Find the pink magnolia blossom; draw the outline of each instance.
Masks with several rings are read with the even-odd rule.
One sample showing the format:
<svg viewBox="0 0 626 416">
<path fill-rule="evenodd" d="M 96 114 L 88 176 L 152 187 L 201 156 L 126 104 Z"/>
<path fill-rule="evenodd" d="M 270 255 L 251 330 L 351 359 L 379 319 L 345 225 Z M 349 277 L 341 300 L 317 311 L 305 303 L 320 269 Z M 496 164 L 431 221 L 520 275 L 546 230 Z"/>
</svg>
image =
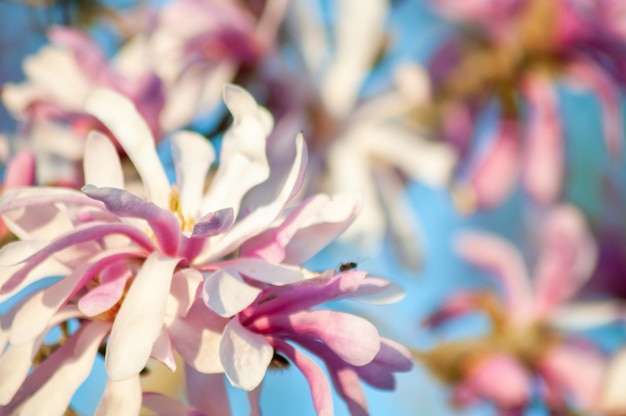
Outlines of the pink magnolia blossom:
<svg viewBox="0 0 626 416">
<path fill-rule="evenodd" d="M 261 15 L 257 17 L 240 2 L 229 0 L 222 1 L 208 0 L 176 0 L 169 3 L 156 13 L 147 31 L 136 34 L 118 53 L 117 62 L 129 74 L 138 74 L 149 72 L 157 74 L 163 84 L 166 100 L 161 117 L 161 125 L 167 132 L 182 127 L 199 116 L 204 116 L 218 105 L 223 84 L 232 81 L 240 69 L 252 69 L 273 49 L 276 34 L 287 4 L 286 0 L 272 0 L 265 2 Z"/>
<path fill-rule="evenodd" d="M 538 244 L 539 254 L 531 282 L 520 254 L 511 244 L 498 237 L 478 232 L 465 232 L 458 241 L 459 254 L 472 264 L 489 272 L 502 285 L 504 301 L 500 302 L 488 293 L 460 293 L 452 297 L 428 322 L 438 324 L 462 314 L 478 310 L 484 310 L 492 320 L 493 332 L 483 337 L 436 347 L 431 354 L 440 364 L 448 362 L 457 371 L 451 381 L 457 383 L 466 400 L 480 398 L 489 399 L 503 409 L 519 408 L 529 402 L 533 377 L 539 377 L 545 385 L 544 398 L 551 409 L 563 409 L 573 404 L 575 409 L 589 410 L 598 409 L 601 388 L 607 361 L 597 350 L 557 329 L 554 322 L 559 314 L 559 307 L 574 295 L 576 291 L 589 277 L 595 264 L 596 248 L 581 213 L 571 206 L 561 206 L 554 209 L 546 220 Z M 497 380 L 507 380 L 506 389 Z"/>
<path fill-rule="evenodd" d="M 31 283 L 56 275 L 65 277 L 26 296 L 5 319 L 5 339 L 22 359 L 8 361 L 7 352 L 0 357 L 9 368 L 17 366 L 27 371 L 44 334 L 63 320 L 63 311 L 70 310 L 83 329 L 68 338 L 97 344 L 107 335 L 105 365 L 110 381 L 103 405 L 114 409 L 119 399 L 140 403 L 139 390 L 120 388 L 118 384 L 137 378 L 151 356 L 174 370 L 174 351 L 178 352 L 192 369 L 206 375 L 224 371 L 210 340 L 221 333 L 229 317 L 248 307 L 265 287 L 290 284 L 310 278 L 313 274 L 298 266 L 340 234 L 355 217 L 360 203 L 349 195 L 332 198 L 319 194 L 285 212 L 301 184 L 307 156 L 302 137 L 297 137 L 292 165 L 283 177 L 277 178 L 267 162 L 266 139 L 273 125 L 271 115 L 240 87 L 226 86 L 223 97 L 235 120 L 223 139 L 219 165 L 207 190 L 204 182 L 214 157 L 212 146 L 203 138 L 191 132 L 180 132 L 172 139 L 177 183 L 171 186 L 156 152 L 150 129 L 129 99 L 110 90 L 95 90 L 86 100 L 86 110 L 107 126 L 125 151 L 143 181 L 139 196 L 126 189 L 117 151 L 107 136 L 93 131 L 87 140 L 84 161 L 86 184 L 81 192 L 67 189 L 37 187 L 8 190 L 0 200 L 0 210 L 9 229 L 21 240 L 5 246 L 0 253 L 0 301 L 14 296 Z M 28 375 L 23 371 L 10 380 L 3 403 L 10 409 L 30 404 L 42 389 L 38 370 Z M 81 380 L 83 370 L 93 362 L 93 350 L 78 351 L 62 345 L 61 362 L 36 367 L 76 374 L 76 381 Z M 209 274 L 203 287 L 209 288 L 208 310 L 196 296 L 205 273 Z M 98 339 L 81 340 L 85 332 Z M 75 384 L 57 388 L 71 390 Z M 66 369 L 65 359 L 74 363 Z"/>
<path fill-rule="evenodd" d="M 220 358 L 228 378 L 232 384 L 249 391 L 258 389 L 267 369 L 283 357 L 300 369 L 310 384 L 315 410 L 321 415 L 328 415 L 333 413 L 329 386 L 325 376 L 313 361 L 294 347 L 297 345 L 320 358 L 326 366 L 334 386 L 340 396 L 346 403 L 352 415 L 368 415 L 366 399 L 358 381 L 360 379 L 377 388 L 390 390 L 395 387 L 394 372 L 408 371 L 413 367 L 408 350 L 393 341 L 380 337 L 375 327 L 364 319 L 347 313 L 311 308 L 324 302 L 349 297 L 369 297 L 378 295 L 377 301 L 396 301 L 399 293 L 395 286 L 380 278 L 366 277 L 366 272 L 353 270 L 335 274 L 332 270 L 314 278 L 295 284 L 264 289 L 250 306 L 234 317 L 225 327 L 220 344 Z"/>
<path fill-rule="evenodd" d="M 315 2 L 295 2 L 289 10 L 286 27 L 296 41 L 292 46 L 299 51 L 302 61 L 296 74 L 287 74 L 283 64 L 275 61 L 262 75 L 272 83 L 263 82 L 262 88 L 267 88 L 270 95 L 269 103 L 285 116 L 278 121 L 282 125 L 294 124 L 305 130 L 313 167 L 324 180 L 309 183 L 308 192 L 316 192 L 320 185 L 329 192 L 360 192 L 363 196 L 363 212 L 341 238 L 345 242 L 355 245 L 368 254 L 377 255 L 386 236 L 390 237 L 394 250 L 405 266 L 414 270 L 422 266 L 418 224 L 405 191 L 407 181 L 418 181 L 434 187 L 447 186 L 456 159 L 453 149 L 446 143 L 436 143 L 426 139 L 422 131 L 407 120 L 407 110 L 428 100 L 429 86 L 424 71 L 416 65 L 401 65 L 395 75 L 393 84 L 383 91 L 369 97 L 363 97 L 362 88 L 384 45 L 387 33 L 386 22 L 392 7 L 388 0 L 372 0 L 365 3 L 355 0 L 339 0 L 330 5 L 334 18 L 328 23 L 323 23 L 324 7 Z M 303 82 L 302 72 L 310 74 Z"/>
<path fill-rule="evenodd" d="M 609 153 L 616 158 L 622 157 L 623 129 L 618 90 L 625 85 L 624 70 L 626 66 L 625 39 L 622 25 L 623 7 L 616 1 L 557 0 L 548 2 L 533 0 L 473 0 L 465 2 L 433 0 L 433 4 L 446 15 L 476 28 L 473 37 L 461 35 L 446 42 L 435 55 L 430 66 L 436 100 L 441 109 L 440 130 L 443 136 L 456 146 L 463 158 L 459 174 L 460 185 L 471 192 L 465 201 L 473 210 L 495 207 L 506 199 L 521 178 L 525 189 L 534 201 L 546 205 L 557 200 L 561 192 L 564 173 L 565 153 L 564 133 L 556 96 L 557 81 L 587 89 L 595 94 L 601 107 L 605 142 Z M 497 104 L 498 118 L 487 143 L 481 149 L 471 145 L 473 123 L 491 104 Z"/>
</svg>

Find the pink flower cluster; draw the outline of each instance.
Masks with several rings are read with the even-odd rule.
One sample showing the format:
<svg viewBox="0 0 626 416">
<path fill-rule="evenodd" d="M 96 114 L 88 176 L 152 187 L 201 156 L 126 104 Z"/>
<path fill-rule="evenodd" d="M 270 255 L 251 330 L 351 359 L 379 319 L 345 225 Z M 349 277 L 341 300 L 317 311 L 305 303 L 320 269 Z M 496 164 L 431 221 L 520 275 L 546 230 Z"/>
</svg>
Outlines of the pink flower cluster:
<svg viewBox="0 0 626 416">
<path fill-rule="evenodd" d="M 291 167 L 282 178 L 272 174 L 266 155 L 267 138 L 274 124 L 271 116 L 243 89 L 230 85 L 224 89 L 224 100 L 235 121 L 223 137 L 218 167 L 207 186 L 207 175 L 215 156 L 212 145 L 198 134 L 183 130 L 172 137 L 176 181 L 171 185 L 156 152 L 152 130 L 131 101 L 113 90 L 97 89 L 88 95 L 84 111 L 106 126 L 132 162 L 142 182 L 136 194 L 126 182 L 114 143 L 103 133 L 91 130 L 86 141 L 84 160 L 85 185 L 81 191 L 49 187 L 24 187 L 6 190 L 0 201 L 0 212 L 10 230 L 20 239 L 0 250 L 0 301 L 18 295 L 19 301 L 2 319 L 2 347 L 0 389 L 3 415 L 19 409 L 22 414 L 63 413 L 77 387 L 85 380 L 99 351 L 103 352 L 109 381 L 99 409 L 111 415 L 121 406 L 139 411 L 142 401 L 139 375 L 151 358 L 174 370 L 178 353 L 185 363 L 187 377 L 225 374 L 233 385 L 250 391 L 258 387 L 276 355 L 300 368 L 310 382 L 315 408 L 321 414 L 332 414 L 331 392 L 322 372 L 294 343 L 323 359 L 339 392 L 355 414 L 365 414 L 367 407 L 358 379 L 387 390 L 393 388 L 393 373 L 411 369 L 410 354 L 404 347 L 380 337 L 372 323 L 347 313 L 309 309 L 328 300 L 387 292 L 391 301 L 401 293 L 392 283 L 356 270 L 318 274 L 299 266 L 338 236 L 356 216 L 360 203 L 354 197 L 315 195 L 292 206 L 306 168 L 307 154 L 301 135 L 295 138 Z M 40 356 L 49 330 L 74 321 L 79 325 L 49 352 Z M 191 407 L 210 414 L 217 401 L 227 401 L 226 397 L 214 397 L 208 406 L 200 391 L 189 397 Z M 35 290 L 20 294 L 21 290 L 34 283 L 40 283 Z M 55 281 L 45 280 L 52 276 L 63 276 Z"/>
</svg>

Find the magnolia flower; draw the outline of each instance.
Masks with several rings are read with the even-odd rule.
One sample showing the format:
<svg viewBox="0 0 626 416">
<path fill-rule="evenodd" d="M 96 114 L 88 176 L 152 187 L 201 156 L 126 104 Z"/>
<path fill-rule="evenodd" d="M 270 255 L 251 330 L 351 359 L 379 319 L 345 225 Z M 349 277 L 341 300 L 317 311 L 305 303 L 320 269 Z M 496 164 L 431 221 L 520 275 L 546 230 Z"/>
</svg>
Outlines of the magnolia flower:
<svg viewBox="0 0 626 416">
<path fill-rule="evenodd" d="M 363 196 L 363 212 L 341 239 L 369 252 L 378 252 L 386 235 L 390 235 L 395 249 L 405 266 L 415 270 L 421 263 L 417 222 L 405 192 L 406 182 L 413 180 L 437 187 L 446 186 L 456 158 L 450 145 L 428 141 L 422 131 L 407 120 L 408 109 L 428 99 L 428 84 L 422 69 L 411 65 L 399 65 L 394 84 L 381 93 L 363 99 L 362 89 L 385 43 L 387 31 L 385 24 L 391 9 L 387 0 L 373 0 L 366 3 L 350 0 L 344 0 L 333 3 L 333 20 L 324 28 L 320 28 L 324 11 L 317 2 L 293 2 L 286 24 L 298 42 L 295 46 L 302 56 L 304 70 L 310 75 L 305 84 L 299 74 L 289 87 L 291 103 L 285 104 L 280 85 L 274 97 L 270 88 L 270 100 L 285 112 L 285 123 L 292 119 L 302 120 L 298 125 L 305 126 L 312 162 L 324 179 L 309 184 L 309 193 L 321 187 L 331 192 L 360 192 Z M 268 70 L 277 72 L 275 84 L 284 85 L 286 76 L 277 64 Z"/>
<path fill-rule="evenodd" d="M 417 353 L 435 373 L 456 386 L 457 396 L 462 402 L 481 398 L 490 400 L 503 409 L 519 408 L 528 405 L 535 377 L 539 377 L 543 384 L 542 394 L 549 408 L 557 411 L 570 408 L 593 411 L 598 408 L 600 391 L 606 367 L 606 359 L 589 345 L 558 330 L 553 321 L 558 315 L 558 307 L 569 299 L 588 278 L 595 263 L 596 247 L 579 211 L 570 206 L 560 206 L 553 211 L 547 219 L 539 245 L 540 251 L 533 278 L 532 286 L 520 255 L 512 245 L 500 238 L 483 233 L 468 232 L 460 238 L 458 246 L 460 255 L 474 265 L 484 269 L 497 278 L 503 289 L 504 303 L 489 293 L 461 293 L 454 296 L 430 319 L 430 323 L 437 324 L 471 311 L 482 310 L 491 318 L 493 329 L 491 333 L 482 337 L 441 344 L 429 353 Z M 501 380 L 508 380 L 505 386 Z"/>
<path fill-rule="evenodd" d="M 597 97 L 601 106 L 606 146 L 612 156 L 621 157 L 623 138 L 618 89 L 624 85 L 623 69 L 626 64 L 626 56 L 623 51 L 625 39 L 621 24 L 618 1 L 592 2 L 581 0 L 559 0 L 547 2 L 539 0 L 471 0 L 467 2 L 432 0 L 433 4 L 445 14 L 474 28 L 470 37 L 463 31 L 443 45 L 434 56 L 429 67 L 434 86 L 435 104 L 439 111 L 438 128 L 443 136 L 457 147 L 463 159 L 459 169 L 459 199 L 470 210 L 496 207 L 508 197 L 521 176 L 525 189 L 534 201 L 546 205 L 557 200 L 561 192 L 564 173 L 565 153 L 564 133 L 556 96 L 556 81 L 591 90 Z M 495 126 L 488 141 L 474 147 L 471 140 L 476 120 L 495 107 L 497 113 Z"/>
<path fill-rule="evenodd" d="M 378 389 L 392 390 L 395 386 L 393 373 L 408 371 L 412 368 L 410 354 L 405 348 L 390 340 L 380 337 L 375 327 L 364 319 L 347 313 L 311 308 L 324 302 L 348 297 L 375 296 L 378 303 L 398 300 L 402 292 L 389 282 L 379 278 L 367 277 L 365 272 L 352 270 L 335 274 L 333 270 L 303 282 L 263 290 L 252 304 L 236 316 L 225 326 L 219 348 L 221 361 L 226 375 L 233 385 L 250 391 L 258 388 L 268 368 L 280 368 L 292 363 L 302 371 L 310 386 L 315 409 L 321 415 L 331 415 L 333 411 L 330 389 L 325 376 L 313 361 L 291 344 L 298 345 L 319 357 L 325 364 L 335 387 L 340 396 L 346 403 L 352 415 L 367 414 L 367 402 L 358 382 L 359 378 Z"/>
<path fill-rule="evenodd" d="M 260 414 L 259 404 L 262 382 L 268 370 L 287 370 L 293 365 L 301 371 L 309 383 L 316 412 L 321 415 L 334 414 L 330 387 L 325 375 L 314 361 L 295 346 L 299 346 L 322 360 L 340 397 L 345 401 L 351 415 L 365 415 L 368 411 L 364 393 L 361 388 L 359 379 L 376 388 L 390 390 L 395 388 L 394 373 L 409 371 L 413 366 L 408 349 L 379 335 L 375 327 L 364 319 L 347 313 L 313 308 L 325 302 L 346 298 L 377 303 L 396 302 L 404 293 L 395 285 L 381 278 L 367 277 L 365 271 L 351 270 L 337 273 L 332 269 L 304 281 L 279 287 L 266 287 L 257 297 L 252 304 L 229 320 L 220 337 L 212 338 L 213 349 L 219 351 L 219 360 L 230 383 L 247 391 L 252 414 Z M 171 414 L 215 414 L 216 401 L 192 395 L 187 405 L 164 395 L 144 394 L 143 405 L 153 410 L 167 408 Z M 201 374 L 187 368 L 188 385 L 211 386 L 197 390 L 225 392 L 223 381 L 211 375 Z M 203 292 L 205 300 L 211 297 L 213 292 L 210 283 L 206 281 Z M 228 409 L 220 409 L 219 414 L 227 414 Z"/>
<path fill-rule="evenodd" d="M 225 317 L 247 308 L 267 285 L 281 286 L 311 278 L 311 273 L 297 266 L 333 240 L 355 217 L 359 201 L 345 195 L 333 199 L 320 195 L 309 198 L 285 214 L 285 208 L 300 187 L 307 156 L 302 137 L 297 137 L 292 166 L 284 177 L 275 177 L 267 163 L 266 140 L 273 123 L 271 116 L 246 91 L 234 86 L 227 86 L 223 97 L 235 120 L 223 139 L 219 165 L 207 190 L 204 182 L 214 157 L 212 147 L 203 137 L 183 131 L 172 138 L 176 172 L 176 184 L 171 186 L 157 155 L 150 129 L 129 100 L 111 90 L 96 90 L 86 100 L 86 111 L 106 125 L 132 161 L 145 187 L 140 196 L 126 190 L 118 155 L 109 138 L 95 131 L 87 140 L 84 161 L 86 184 L 81 191 L 37 187 L 8 190 L 0 200 L 0 210 L 8 227 L 21 240 L 6 246 L 0 253 L 0 302 L 15 295 L 28 285 L 53 275 L 65 277 L 26 296 L 5 321 L 6 337 L 11 346 L 8 351 L 19 350 L 20 360 L 8 361 L 4 353 L 5 365 L 28 369 L 43 336 L 69 313 L 81 322 L 81 330 L 67 338 L 97 346 L 106 335 L 105 367 L 112 383 L 107 401 L 113 403 L 130 393 L 132 403 L 139 403 L 138 389 L 119 388 L 119 383 L 134 383 L 150 356 L 175 369 L 174 351 L 178 352 L 189 366 L 203 374 L 223 371 L 206 347 L 206 339 L 220 333 L 226 323 Z M 58 388 L 66 392 L 78 386 L 73 383 L 41 390 L 40 371 L 5 380 L 10 386 L 3 401 L 11 409 L 36 401 L 33 406 L 42 406 L 41 398 Z M 56 374 L 80 370 L 73 380 L 80 381 L 85 365 L 90 367 L 95 353 L 92 348 L 82 352 L 63 345 L 59 350 L 63 360 L 38 366 Z M 196 295 L 205 273 L 210 273 L 204 287 L 211 287 L 208 303 L 214 312 L 200 305 Z M 70 395 L 64 393 L 59 400 L 66 405 Z M 72 369 L 65 367 L 66 360 L 72 361 Z"/>
<path fill-rule="evenodd" d="M 148 30 L 137 34 L 118 52 L 117 61 L 124 71 L 133 74 L 149 72 L 156 73 L 163 84 L 166 98 L 161 119 L 162 127 L 167 131 L 182 127 L 200 116 L 205 116 L 218 105 L 223 84 L 233 80 L 241 68 L 247 69 L 252 68 L 273 48 L 276 34 L 286 6 L 286 0 L 272 0 L 265 2 L 262 14 L 258 18 L 239 2 L 228 0 L 224 1 L 204 0 L 177 0 L 169 3 L 157 12 Z"/>
</svg>

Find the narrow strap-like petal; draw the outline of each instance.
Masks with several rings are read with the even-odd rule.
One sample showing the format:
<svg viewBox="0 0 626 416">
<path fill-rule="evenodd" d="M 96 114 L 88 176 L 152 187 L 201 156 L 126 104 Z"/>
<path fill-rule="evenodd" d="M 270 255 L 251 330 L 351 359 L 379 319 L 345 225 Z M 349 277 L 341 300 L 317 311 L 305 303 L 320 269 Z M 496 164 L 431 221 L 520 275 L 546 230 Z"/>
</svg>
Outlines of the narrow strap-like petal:
<svg viewBox="0 0 626 416">
<path fill-rule="evenodd" d="M 118 153 L 110 139 L 105 135 L 96 131 L 91 131 L 88 136 L 85 145 L 83 167 L 85 178 L 85 183 L 99 187 L 108 187 L 124 189 L 124 179 L 121 164 Z"/>
<path fill-rule="evenodd" d="M 185 131 L 176 134 L 172 139 L 173 149 L 173 153 L 180 195 L 180 203 L 182 214 L 191 218 L 195 219 L 199 212 L 203 195 L 204 187 L 209 168 L 215 159 L 215 154 L 212 146 L 207 139 L 196 133 Z"/>
<path fill-rule="evenodd" d="M 273 357 L 273 348 L 263 335 L 254 333 L 243 327 L 239 322 L 238 318 L 234 318 L 225 326 L 222 341 L 220 347 L 220 358 L 226 375 L 233 386 L 241 388 L 247 391 L 253 390 L 260 384 Z"/>
<path fill-rule="evenodd" d="M 171 211 L 162 208 L 151 202 L 147 202 L 131 193 L 120 189 L 110 188 L 99 188 L 89 185 L 85 185 L 81 190 L 89 197 L 103 202 L 109 211 L 120 217 L 140 218 L 147 221 L 159 245 L 164 252 L 169 255 L 176 255 L 177 252 L 181 234 L 179 221 Z"/>
<path fill-rule="evenodd" d="M 132 102 L 127 98 L 111 90 L 97 89 L 88 96 L 85 105 L 86 112 L 100 119 L 113 133 L 132 161 L 142 179 L 150 200 L 162 208 L 167 208 L 169 195 L 169 182 L 157 154 L 154 143 L 154 139 L 147 124 L 143 119 Z"/>
<path fill-rule="evenodd" d="M 531 291 L 528 275 L 519 251 L 511 244 L 502 238 L 485 233 L 475 232 L 465 232 L 459 236 L 456 244 L 457 250 L 462 257 L 473 265 L 487 271 L 502 284 L 511 317 L 515 320 L 527 320 L 532 317 Z"/>
<path fill-rule="evenodd" d="M 167 257 L 159 253 L 153 253 L 146 260 L 134 280 L 114 321 L 109 340 L 105 360 L 107 371 L 110 377 L 115 380 L 121 380 L 129 378 L 139 373 L 144 367 L 150 356 L 150 352 L 162 329 L 170 286 L 174 270 L 179 260 Z"/>
</svg>

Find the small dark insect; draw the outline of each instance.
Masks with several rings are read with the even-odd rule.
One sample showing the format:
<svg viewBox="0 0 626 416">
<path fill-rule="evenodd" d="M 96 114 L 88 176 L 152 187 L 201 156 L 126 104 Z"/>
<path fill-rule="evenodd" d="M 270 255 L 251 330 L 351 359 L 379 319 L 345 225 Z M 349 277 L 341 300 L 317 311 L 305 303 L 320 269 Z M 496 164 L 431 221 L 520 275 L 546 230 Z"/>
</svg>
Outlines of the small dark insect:
<svg viewBox="0 0 626 416">
<path fill-rule="evenodd" d="M 290 367 L 290 362 L 283 356 L 278 353 L 274 350 L 273 356 L 271 361 L 269 365 L 269 369 L 280 370 L 284 370 Z"/>
<path fill-rule="evenodd" d="M 339 272 L 343 272 L 354 269 L 359 265 L 355 262 L 346 262 L 348 263 L 343 263 L 338 267 Z"/>
</svg>

